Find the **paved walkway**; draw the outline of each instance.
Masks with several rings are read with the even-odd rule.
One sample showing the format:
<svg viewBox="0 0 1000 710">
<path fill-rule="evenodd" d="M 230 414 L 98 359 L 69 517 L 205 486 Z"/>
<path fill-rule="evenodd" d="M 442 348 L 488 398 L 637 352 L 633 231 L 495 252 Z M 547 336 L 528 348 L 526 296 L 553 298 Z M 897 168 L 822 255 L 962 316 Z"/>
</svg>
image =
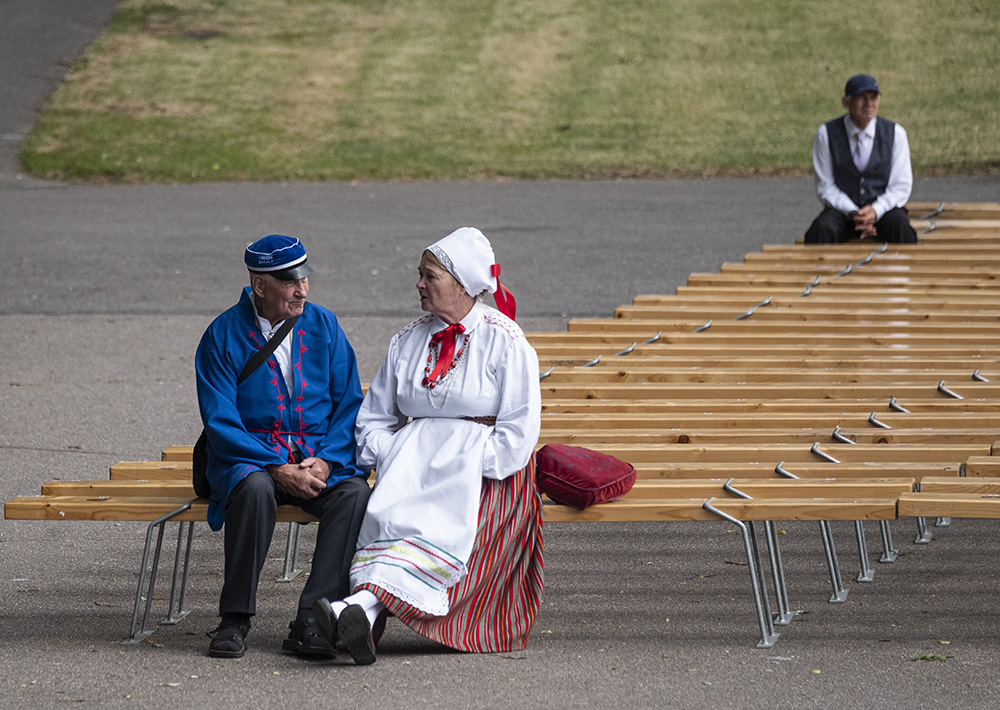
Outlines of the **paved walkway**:
<svg viewBox="0 0 1000 710">
<path fill-rule="evenodd" d="M 13 0 L 0 5 L 0 52 L 5 100 L 0 105 L 0 379 L 4 416 L 0 434 L 0 498 L 34 494 L 47 479 L 101 477 L 115 460 L 153 458 L 163 446 L 192 440 L 200 427 L 194 398 L 192 352 L 209 318 L 235 301 L 244 278 L 239 259 L 243 244 L 269 231 L 302 235 L 316 269 L 312 297 L 339 313 L 356 346 L 365 380 L 374 374 L 390 332 L 418 313 L 413 286 L 419 250 L 456 226 L 475 223 L 493 239 L 528 330 L 562 328 L 569 316 L 606 315 L 638 293 L 671 292 L 693 271 L 713 271 L 766 243 L 790 242 L 818 210 L 808 179 L 603 182 L 520 182 L 92 187 L 36 181 L 17 174 L 17 149 L 45 96 L 110 17 L 113 0 Z M 527 652 L 475 657 L 444 652 L 392 624 L 377 665 L 307 664 L 278 652 L 299 584 L 261 584 L 262 607 L 246 659 L 226 663 L 203 656 L 221 577 L 221 539 L 204 528 L 197 533 L 187 619 L 136 648 L 118 646 L 127 629 L 143 527 L 132 525 L 0 521 L 0 695 L 9 707 L 56 707 L 73 701 L 102 706 L 339 705 L 356 708 L 667 707 L 898 707 L 934 703 L 989 708 L 998 703 L 995 642 L 997 622 L 995 523 L 958 521 L 929 546 L 913 546 L 905 522 L 895 532 L 903 554 L 895 565 L 879 567 L 874 584 L 853 584 L 846 604 L 830 606 L 818 532 L 811 526 L 789 527 L 786 550 L 793 603 L 807 610 L 771 651 L 758 650 L 739 538 L 725 525 L 555 525 L 547 527 L 547 597 Z M 957 201 L 997 200 L 998 178 L 918 179 L 914 199 Z M 842 565 L 849 576 L 850 530 L 844 529 Z M 276 547 L 267 575 L 278 575 L 282 551 Z M 921 653 L 948 656 L 946 661 L 913 661 Z"/>
</svg>

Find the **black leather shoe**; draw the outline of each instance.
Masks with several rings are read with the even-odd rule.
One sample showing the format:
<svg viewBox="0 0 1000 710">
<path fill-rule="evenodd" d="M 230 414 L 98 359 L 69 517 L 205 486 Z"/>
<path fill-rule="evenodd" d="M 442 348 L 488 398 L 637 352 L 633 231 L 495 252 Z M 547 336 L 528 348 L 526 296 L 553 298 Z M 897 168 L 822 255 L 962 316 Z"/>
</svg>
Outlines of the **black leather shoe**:
<svg viewBox="0 0 1000 710">
<path fill-rule="evenodd" d="M 321 632 L 328 642 L 333 646 L 338 642 L 337 619 L 333 611 L 331 603 L 325 598 L 320 598 L 313 603 L 312 610 L 315 617 L 315 621 Z"/>
<path fill-rule="evenodd" d="M 337 655 L 334 646 L 324 635 L 315 618 L 310 617 L 303 620 L 297 620 L 290 623 L 290 632 L 288 638 L 281 643 L 283 651 L 296 653 L 301 655 L 324 658 L 333 658 Z"/>
<path fill-rule="evenodd" d="M 248 616 L 245 620 L 239 620 L 227 618 L 223 618 L 219 626 L 207 634 L 212 639 L 209 649 L 209 655 L 213 657 L 226 658 L 239 658 L 244 655 L 247 647 L 245 641 L 246 636 L 251 628 L 251 623 Z"/>
<path fill-rule="evenodd" d="M 359 605 L 349 605 L 341 612 L 337 621 L 337 628 L 340 641 L 346 648 L 357 665 L 366 665 L 373 664 L 376 659 L 376 654 L 371 625 L 363 608 Z"/>
</svg>

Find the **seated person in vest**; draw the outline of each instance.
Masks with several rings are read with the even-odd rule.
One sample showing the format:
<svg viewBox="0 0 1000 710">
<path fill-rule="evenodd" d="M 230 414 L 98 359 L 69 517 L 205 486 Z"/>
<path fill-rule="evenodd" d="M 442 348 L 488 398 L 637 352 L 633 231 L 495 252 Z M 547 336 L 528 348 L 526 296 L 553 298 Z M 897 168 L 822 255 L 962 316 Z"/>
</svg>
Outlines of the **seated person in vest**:
<svg viewBox="0 0 1000 710">
<path fill-rule="evenodd" d="M 282 649 L 305 656 L 334 657 L 335 651 L 317 625 L 311 606 L 318 598 L 348 595 L 349 569 L 369 496 L 368 471 L 356 464 L 354 427 L 362 396 L 355 354 L 333 312 L 307 301 L 311 271 L 304 246 L 294 237 L 273 234 L 249 244 L 243 256 L 250 278 L 237 303 L 213 321 L 202 338 L 195 357 L 199 405 L 208 440 L 206 474 L 211 490 L 207 519 L 213 531 L 224 527 L 224 577 L 219 606 L 220 626 L 211 634 L 210 656 L 236 659 L 245 653 L 260 573 L 271 543 L 279 504 L 296 505 L 319 520 L 311 571 L 299 598 L 298 610 Z M 273 338 L 280 341 L 266 361 L 240 381 L 244 365 Z"/>
<path fill-rule="evenodd" d="M 819 127 L 813 142 L 813 158 L 817 196 L 825 208 L 806 232 L 805 242 L 812 244 L 831 244 L 858 238 L 903 243 L 915 243 L 917 239 L 904 206 L 909 198 L 912 186 L 912 174 L 907 134 L 901 126 L 878 116 L 880 92 L 876 79 L 868 75 L 855 75 L 848 80 L 842 102 L 848 113 Z"/>
</svg>

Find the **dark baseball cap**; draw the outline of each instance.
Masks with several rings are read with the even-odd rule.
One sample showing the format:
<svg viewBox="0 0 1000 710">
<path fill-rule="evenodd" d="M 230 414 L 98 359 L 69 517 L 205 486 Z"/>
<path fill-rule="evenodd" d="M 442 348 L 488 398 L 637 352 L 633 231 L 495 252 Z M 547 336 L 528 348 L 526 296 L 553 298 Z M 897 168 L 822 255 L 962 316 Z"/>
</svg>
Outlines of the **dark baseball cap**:
<svg viewBox="0 0 1000 710">
<path fill-rule="evenodd" d="M 845 88 L 845 96 L 852 98 L 869 91 L 873 91 L 880 94 L 880 90 L 877 82 L 874 77 L 864 74 L 852 76 L 847 82 Z"/>
</svg>

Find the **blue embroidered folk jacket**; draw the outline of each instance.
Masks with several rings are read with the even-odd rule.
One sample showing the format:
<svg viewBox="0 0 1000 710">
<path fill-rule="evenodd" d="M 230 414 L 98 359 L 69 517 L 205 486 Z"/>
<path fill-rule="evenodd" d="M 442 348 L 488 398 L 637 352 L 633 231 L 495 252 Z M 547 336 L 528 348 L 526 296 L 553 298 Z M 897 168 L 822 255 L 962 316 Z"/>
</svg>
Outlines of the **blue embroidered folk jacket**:
<svg viewBox="0 0 1000 710">
<path fill-rule="evenodd" d="M 225 505 L 231 491 L 245 476 L 270 464 L 282 464 L 290 461 L 289 436 L 295 442 L 303 458 L 314 457 L 326 460 L 332 468 L 327 487 L 353 476 L 368 476 L 355 462 L 354 424 L 362 398 L 355 354 L 333 312 L 308 302 L 292 331 L 293 392 L 289 392 L 274 355 L 237 386 L 237 378 L 249 358 L 266 343 L 257 324 L 250 287 L 245 287 L 239 302 L 216 318 L 204 333 L 196 353 L 195 364 L 199 405 L 208 440 L 207 477 L 212 489 L 208 515 L 209 526 L 216 531 L 223 526 Z"/>
</svg>

